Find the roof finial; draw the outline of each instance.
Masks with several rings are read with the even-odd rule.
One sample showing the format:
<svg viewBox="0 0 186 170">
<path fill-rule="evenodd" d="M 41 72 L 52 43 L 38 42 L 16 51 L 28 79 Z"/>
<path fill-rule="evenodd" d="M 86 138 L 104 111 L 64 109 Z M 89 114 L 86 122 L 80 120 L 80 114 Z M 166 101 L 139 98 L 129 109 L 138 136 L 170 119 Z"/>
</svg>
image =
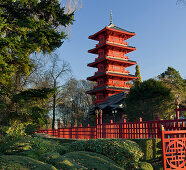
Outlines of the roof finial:
<svg viewBox="0 0 186 170">
<path fill-rule="evenodd" d="M 112 11 L 111 9 L 110 20 L 110 25 L 113 24 L 112 15 Z"/>
<path fill-rule="evenodd" d="M 114 26 L 113 22 L 112 11 L 111 9 L 110 19 L 110 23 L 109 25 L 110 27 Z"/>
</svg>

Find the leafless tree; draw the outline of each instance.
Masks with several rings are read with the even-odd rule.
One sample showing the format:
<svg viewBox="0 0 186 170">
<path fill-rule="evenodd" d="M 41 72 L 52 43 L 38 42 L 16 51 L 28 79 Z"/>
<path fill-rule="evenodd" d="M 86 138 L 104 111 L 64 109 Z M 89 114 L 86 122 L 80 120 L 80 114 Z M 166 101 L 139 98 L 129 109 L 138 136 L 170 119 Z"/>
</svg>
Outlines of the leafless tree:
<svg viewBox="0 0 186 170">
<path fill-rule="evenodd" d="M 76 80 L 75 78 L 71 78 L 64 86 L 63 95 L 62 97 L 64 98 L 64 103 L 58 105 L 59 107 L 59 111 L 61 115 L 60 117 L 61 117 L 63 124 L 64 125 L 66 126 L 70 124 L 73 125 L 78 125 L 82 124 L 85 116 L 93 105 L 93 101 L 92 96 L 86 94 L 86 91 L 92 89 L 94 85 L 93 83 L 85 80 Z"/>
<path fill-rule="evenodd" d="M 48 70 L 48 74 L 50 77 L 52 81 L 51 84 L 54 89 L 56 89 L 56 91 L 53 95 L 52 100 L 52 118 L 53 116 L 52 123 L 52 129 L 54 129 L 56 116 L 56 107 L 58 104 L 63 102 L 63 99 L 60 97 L 59 97 L 63 91 L 62 84 L 63 79 L 64 81 L 65 76 L 69 75 L 69 73 L 71 73 L 70 65 L 65 61 L 64 60 L 60 62 L 59 58 L 58 60 L 58 55 L 54 54 L 52 57 L 52 60 L 50 69 Z"/>
</svg>

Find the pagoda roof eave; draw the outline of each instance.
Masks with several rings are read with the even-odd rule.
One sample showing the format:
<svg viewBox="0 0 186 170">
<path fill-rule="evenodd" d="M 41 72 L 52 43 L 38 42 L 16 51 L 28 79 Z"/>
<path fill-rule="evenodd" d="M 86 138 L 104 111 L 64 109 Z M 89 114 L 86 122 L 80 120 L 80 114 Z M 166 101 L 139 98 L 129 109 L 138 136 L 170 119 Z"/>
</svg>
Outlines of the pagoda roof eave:
<svg viewBox="0 0 186 170">
<path fill-rule="evenodd" d="M 125 91 L 129 91 L 129 88 L 123 88 L 111 86 L 104 86 L 102 87 L 96 87 L 98 88 L 91 90 L 85 92 L 88 94 L 95 94 L 100 91 L 118 91 L 122 92 Z"/>
<path fill-rule="evenodd" d="M 131 46 L 128 46 L 117 44 L 110 42 L 104 42 L 106 43 L 96 46 L 97 47 L 89 50 L 88 51 L 89 53 L 98 54 L 98 49 L 103 47 L 106 46 L 110 46 L 120 48 L 129 50 L 129 52 L 128 53 L 133 51 L 137 49 L 136 48 Z"/>
<path fill-rule="evenodd" d="M 127 39 L 137 34 L 135 32 L 131 32 L 123 29 L 116 26 L 112 26 L 112 27 L 107 26 L 105 27 L 101 30 L 94 34 L 88 37 L 89 39 L 98 40 L 98 36 L 103 32 L 108 30 L 123 34 L 126 34 L 130 36 L 127 38 Z"/>
<path fill-rule="evenodd" d="M 122 58 L 117 58 L 111 57 L 113 58 L 107 57 L 103 57 L 105 58 L 100 58 L 100 60 L 98 59 L 97 61 L 87 64 L 87 66 L 91 67 L 95 67 L 96 69 L 97 64 L 98 64 L 104 61 L 111 61 L 116 62 L 125 63 L 131 66 L 137 64 L 137 62 L 136 61 L 121 59 Z"/>
<path fill-rule="evenodd" d="M 129 74 L 125 74 L 113 72 L 112 73 L 110 72 L 100 72 L 100 73 L 93 76 L 87 78 L 87 80 L 92 81 L 94 81 L 98 78 L 104 76 L 110 76 L 123 78 L 127 78 L 131 80 L 137 79 L 137 77 L 133 75 Z"/>
</svg>

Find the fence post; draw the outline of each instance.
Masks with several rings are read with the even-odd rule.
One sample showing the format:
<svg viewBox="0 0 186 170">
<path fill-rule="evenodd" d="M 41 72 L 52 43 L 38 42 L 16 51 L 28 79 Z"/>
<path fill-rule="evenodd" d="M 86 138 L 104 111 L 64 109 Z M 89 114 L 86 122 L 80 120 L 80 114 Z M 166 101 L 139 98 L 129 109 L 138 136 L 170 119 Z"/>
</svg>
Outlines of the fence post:
<svg viewBox="0 0 186 170">
<path fill-rule="evenodd" d="M 82 124 L 80 124 L 80 139 L 83 139 L 82 130 Z"/>
<path fill-rule="evenodd" d="M 139 121 L 141 122 L 139 127 L 139 131 L 140 135 L 139 136 L 141 140 L 142 136 L 142 118 L 140 116 Z"/>
<path fill-rule="evenodd" d="M 123 119 L 124 124 L 123 129 L 124 127 L 123 131 L 124 135 L 124 139 L 126 139 L 126 119 Z"/>
<path fill-rule="evenodd" d="M 98 137 L 98 129 L 99 119 L 99 115 L 97 114 L 99 114 L 98 110 L 95 111 L 96 115 L 96 140 Z"/>
<path fill-rule="evenodd" d="M 98 126 L 99 122 L 99 114 L 98 110 L 95 111 L 96 115 L 96 123 Z"/>
<path fill-rule="evenodd" d="M 110 124 L 111 122 L 110 127 L 110 138 L 113 138 L 113 120 L 111 120 Z"/>
<path fill-rule="evenodd" d="M 103 131 L 102 118 L 102 110 L 100 108 L 100 138 L 104 137 L 103 136 Z"/>
<path fill-rule="evenodd" d="M 88 134 L 87 135 L 87 139 L 91 139 L 90 135 L 91 136 L 90 128 L 90 124 L 87 125 L 87 130 Z"/>
<path fill-rule="evenodd" d="M 61 124 L 60 119 L 56 120 L 58 121 L 58 132 L 57 130 L 58 134 L 58 137 L 60 137 L 60 132 Z"/>
<path fill-rule="evenodd" d="M 163 160 L 162 158 L 163 164 L 163 169 L 166 170 L 166 165 L 165 152 L 165 148 L 164 135 L 165 137 L 164 132 L 164 127 L 162 124 L 160 130 L 161 128 L 161 136 L 162 150 L 162 154 Z"/>
</svg>

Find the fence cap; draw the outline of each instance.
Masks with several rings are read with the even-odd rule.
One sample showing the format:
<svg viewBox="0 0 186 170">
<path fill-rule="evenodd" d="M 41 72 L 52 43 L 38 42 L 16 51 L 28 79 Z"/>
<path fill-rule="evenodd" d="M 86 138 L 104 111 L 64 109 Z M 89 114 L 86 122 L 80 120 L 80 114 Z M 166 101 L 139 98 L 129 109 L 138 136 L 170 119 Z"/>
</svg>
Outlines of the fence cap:
<svg viewBox="0 0 186 170">
<path fill-rule="evenodd" d="M 161 131 L 164 131 L 164 127 L 165 126 L 161 125 Z"/>
</svg>

